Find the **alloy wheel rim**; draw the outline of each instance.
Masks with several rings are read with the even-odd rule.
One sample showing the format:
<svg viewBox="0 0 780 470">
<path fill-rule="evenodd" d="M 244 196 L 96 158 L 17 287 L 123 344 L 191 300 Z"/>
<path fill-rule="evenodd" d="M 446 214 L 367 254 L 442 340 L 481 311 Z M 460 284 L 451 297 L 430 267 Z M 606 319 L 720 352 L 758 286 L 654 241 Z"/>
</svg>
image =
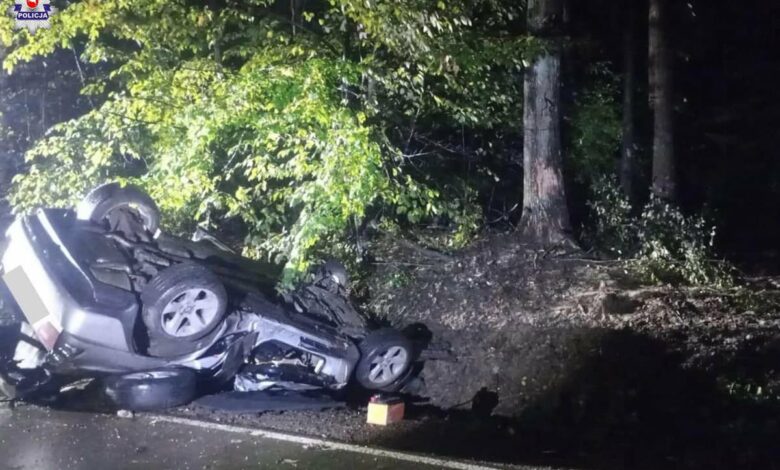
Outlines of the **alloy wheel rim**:
<svg viewBox="0 0 780 470">
<path fill-rule="evenodd" d="M 369 369 L 368 379 L 373 383 L 380 386 L 389 384 L 396 380 L 405 372 L 408 358 L 408 353 L 405 348 L 398 346 L 393 346 L 380 353 L 371 361 Z"/>
<path fill-rule="evenodd" d="M 183 291 L 175 297 L 163 308 L 161 316 L 161 325 L 164 332 L 173 337 L 188 337 L 202 332 L 211 325 L 219 312 L 219 302 L 216 294 L 212 290 L 201 288 L 191 288 Z"/>
</svg>

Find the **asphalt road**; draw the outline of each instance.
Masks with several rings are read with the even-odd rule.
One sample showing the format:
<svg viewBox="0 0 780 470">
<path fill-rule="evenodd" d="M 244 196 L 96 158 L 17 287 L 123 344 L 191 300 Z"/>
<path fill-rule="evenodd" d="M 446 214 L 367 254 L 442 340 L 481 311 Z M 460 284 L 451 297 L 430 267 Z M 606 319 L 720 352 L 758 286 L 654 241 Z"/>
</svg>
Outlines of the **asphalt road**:
<svg viewBox="0 0 780 470">
<path fill-rule="evenodd" d="M 30 406 L 0 409 L 0 469 L 85 469 L 89 470 L 142 468 L 213 469 L 271 468 L 278 469 L 374 469 L 425 470 L 433 468 L 484 468 L 459 463 L 338 444 L 330 445 L 324 441 L 259 431 L 254 431 L 187 420 L 146 415 L 133 418 L 121 418 L 111 415 L 52 410 Z"/>
</svg>

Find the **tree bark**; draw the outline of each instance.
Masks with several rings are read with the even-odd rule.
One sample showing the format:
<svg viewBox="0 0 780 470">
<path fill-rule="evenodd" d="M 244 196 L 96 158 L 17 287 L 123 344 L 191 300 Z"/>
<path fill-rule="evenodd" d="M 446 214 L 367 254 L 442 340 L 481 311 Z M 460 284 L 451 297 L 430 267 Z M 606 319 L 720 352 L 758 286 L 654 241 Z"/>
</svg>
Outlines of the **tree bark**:
<svg viewBox="0 0 780 470">
<path fill-rule="evenodd" d="M 674 148 L 672 57 L 668 43 L 667 16 L 668 0 L 650 0 L 649 17 L 649 63 L 650 105 L 653 111 L 654 127 L 653 142 L 652 191 L 658 196 L 667 200 L 674 200 L 677 192 L 676 167 Z"/>
<path fill-rule="evenodd" d="M 563 29 L 563 0 L 528 0 L 528 24 L 531 34 L 548 39 L 547 52 L 536 57 L 532 65 L 525 71 L 524 88 L 524 140 L 523 155 L 524 177 L 523 210 L 520 227 L 524 235 L 531 237 L 544 244 L 552 244 L 569 241 L 570 223 L 565 194 L 562 167 L 560 120 L 561 45 L 557 37 Z"/>
<path fill-rule="evenodd" d="M 619 167 L 620 184 L 626 197 L 633 203 L 637 200 L 636 182 L 637 176 L 637 151 L 635 125 L 635 99 L 636 65 L 635 57 L 636 49 L 635 29 L 637 28 L 635 0 L 626 0 L 624 4 L 626 15 L 624 23 L 624 38 L 623 45 L 624 59 L 623 64 L 624 72 L 623 76 L 622 131 L 621 157 Z"/>
</svg>

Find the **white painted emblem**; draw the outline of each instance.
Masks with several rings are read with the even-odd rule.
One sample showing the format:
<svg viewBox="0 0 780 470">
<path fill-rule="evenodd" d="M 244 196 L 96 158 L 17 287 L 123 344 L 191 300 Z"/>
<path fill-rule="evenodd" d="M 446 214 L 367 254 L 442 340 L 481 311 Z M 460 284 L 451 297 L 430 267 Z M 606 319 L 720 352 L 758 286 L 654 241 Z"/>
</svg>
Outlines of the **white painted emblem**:
<svg viewBox="0 0 780 470">
<path fill-rule="evenodd" d="M 51 15 L 56 11 L 50 4 L 50 0 L 15 0 L 15 3 L 11 10 L 15 20 L 15 29 L 27 28 L 33 34 L 37 29 L 42 28 L 46 29 L 50 28 L 50 24 L 49 20 Z"/>
</svg>

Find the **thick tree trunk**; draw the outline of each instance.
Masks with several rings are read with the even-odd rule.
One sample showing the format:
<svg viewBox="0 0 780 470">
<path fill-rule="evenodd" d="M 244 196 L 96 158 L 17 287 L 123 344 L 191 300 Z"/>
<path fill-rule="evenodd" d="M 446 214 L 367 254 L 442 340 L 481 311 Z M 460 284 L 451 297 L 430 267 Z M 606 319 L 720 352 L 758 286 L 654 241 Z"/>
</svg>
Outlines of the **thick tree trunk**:
<svg viewBox="0 0 780 470">
<path fill-rule="evenodd" d="M 624 37 L 623 87 L 622 136 L 621 155 L 619 169 L 620 184 L 627 198 L 632 202 L 637 200 L 636 182 L 637 176 L 637 151 L 635 127 L 635 84 L 636 74 L 635 47 L 636 9 L 633 4 L 634 0 L 627 0 L 624 4 L 625 8 Z"/>
<path fill-rule="evenodd" d="M 650 105 L 653 111 L 654 123 L 652 176 L 652 189 L 655 194 L 663 199 L 675 200 L 677 188 L 673 132 L 674 127 L 672 71 L 672 55 L 668 44 L 667 15 L 668 0 L 650 0 L 649 17 L 649 63 Z"/>
<path fill-rule="evenodd" d="M 560 46 L 554 37 L 561 32 L 563 20 L 563 0 L 528 0 L 528 22 L 530 33 L 547 38 L 550 42 L 548 52 L 539 56 L 525 72 L 524 89 L 524 145 L 523 152 L 524 178 L 523 211 L 520 226 L 524 234 L 548 245 L 569 240 L 570 224 L 565 195 L 562 166 L 560 122 L 560 85 L 561 57 Z"/>
</svg>

